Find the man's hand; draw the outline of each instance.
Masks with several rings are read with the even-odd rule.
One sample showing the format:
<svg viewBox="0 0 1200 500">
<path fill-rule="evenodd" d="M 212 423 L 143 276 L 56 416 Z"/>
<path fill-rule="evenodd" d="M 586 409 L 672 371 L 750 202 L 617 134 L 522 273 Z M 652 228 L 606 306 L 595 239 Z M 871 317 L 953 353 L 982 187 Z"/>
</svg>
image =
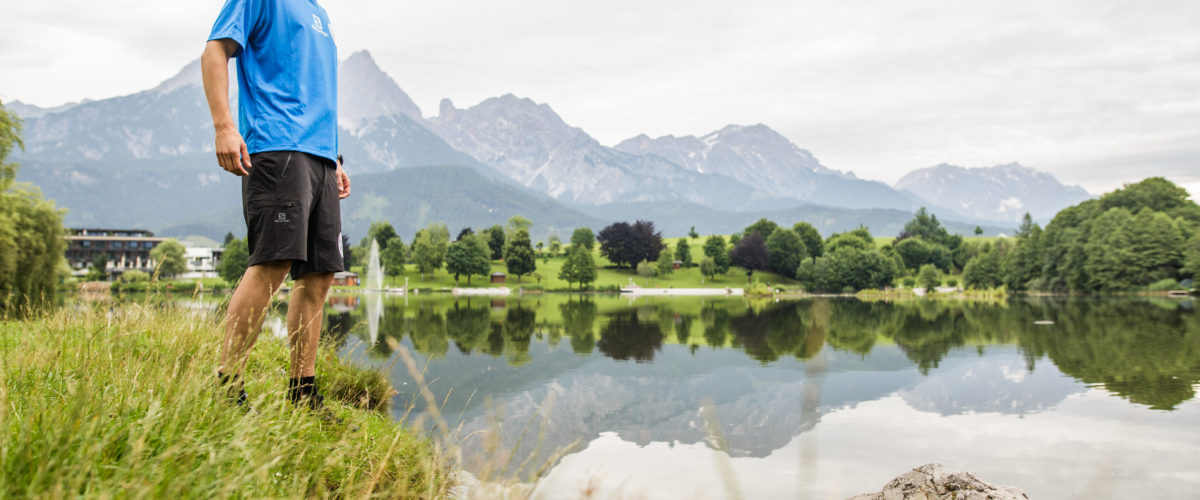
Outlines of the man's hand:
<svg viewBox="0 0 1200 500">
<path fill-rule="evenodd" d="M 340 164 L 338 164 L 335 175 L 337 182 L 339 199 L 344 199 L 350 196 L 351 191 L 350 188 L 350 179 Z"/>
<path fill-rule="evenodd" d="M 215 146 L 218 162 L 223 169 L 238 176 L 244 176 L 248 175 L 247 169 L 252 167 L 247 147 L 241 135 L 234 129 L 226 129 L 216 133 L 215 140 Z"/>
</svg>

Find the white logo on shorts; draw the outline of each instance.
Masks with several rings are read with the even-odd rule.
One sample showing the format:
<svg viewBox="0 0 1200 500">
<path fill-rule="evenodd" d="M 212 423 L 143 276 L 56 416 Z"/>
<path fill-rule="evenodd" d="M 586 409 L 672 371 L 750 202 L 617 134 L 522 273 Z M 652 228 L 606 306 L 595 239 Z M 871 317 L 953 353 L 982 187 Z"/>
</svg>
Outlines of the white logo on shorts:
<svg viewBox="0 0 1200 500">
<path fill-rule="evenodd" d="M 280 212 L 282 213 L 278 213 L 276 218 L 274 222 L 279 223 L 287 223 L 291 221 L 287 218 L 287 214 Z"/>
</svg>

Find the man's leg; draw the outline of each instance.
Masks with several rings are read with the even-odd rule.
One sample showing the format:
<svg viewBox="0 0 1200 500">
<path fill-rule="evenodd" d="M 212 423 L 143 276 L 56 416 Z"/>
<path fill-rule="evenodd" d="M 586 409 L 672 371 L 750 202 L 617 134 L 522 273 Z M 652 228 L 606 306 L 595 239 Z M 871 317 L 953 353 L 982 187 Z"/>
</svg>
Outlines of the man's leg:
<svg viewBox="0 0 1200 500">
<path fill-rule="evenodd" d="M 231 299 L 226 318 L 224 340 L 222 344 L 219 371 L 223 377 L 237 378 L 244 369 L 249 351 L 256 341 L 264 320 L 271 297 L 283 282 L 292 265 L 290 261 L 264 263 L 248 267 Z"/>
<path fill-rule="evenodd" d="M 305 274 L 295 281 L 295 287 L 292 292 L 287 315 L 287 324 L 291 351 L 289 373 L 290 378 L 297 379 L 315 376 L 315 365 L 319 338 L 323 321 L 323 307 L 333 280 L 333 273 L 312 272 Z"/>
</svg>

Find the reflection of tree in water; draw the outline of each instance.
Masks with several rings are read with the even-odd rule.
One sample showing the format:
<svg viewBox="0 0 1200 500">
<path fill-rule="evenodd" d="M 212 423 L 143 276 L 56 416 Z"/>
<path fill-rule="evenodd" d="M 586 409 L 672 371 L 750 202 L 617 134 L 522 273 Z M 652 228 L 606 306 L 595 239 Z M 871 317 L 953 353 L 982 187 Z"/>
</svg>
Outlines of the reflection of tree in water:
<svg viewBox="0 0 1200 500">
<path fill-rule="evenodd" d="M 922 374 L 928 374 L 929 370 L 937 367 L 942 359 L 954 348 L 965 344 L 967 328 L 960 309 L 956 308 L 944 308 L 939 302 L 923 300 L 917 302 L 917 307 L 909 307 L 898 328 L 892 332 L 893 339 L 909 359 L 915 363 Z"/>
<path fill-rule="evenodd" d="M 681 344 L 687 344 L 690 338 L 692 325 L 694 317 L 690 315 L 684 315 L 680 314 L 675 321 L 675 334 L 677 342 Z"/>
<path fill-rule="evenodd" d="M 715 349 L 723 347 L 729 334 L 730 316 L 729 311 L 723 308 L 716 307 L 716 304 L 708 304 L 701 311 L 701 320 L 705 326 L 703 334 L 705 341 L 711 348 Z"/>
<path fill-rule="evenodd" d="M 418 309 L 415 317 L 411 323 L 410 337 L 416 350 L 431 359 L 438 359 L 444 357 L 449 347 L 447 337 L 445 316 L 433 308 L 431 304 L 423 304 Z"/>
<path fill-rule="evenodd" d="M 532 309 L 517 305 L 508 307 L 505 315 L 504 328 L 506 344 L 504 349 L 510 365 L 519 366 L 528 362 L 530 358 L 528 353 L 531 338 L 536 328 L 536 312 Z"/>
<path fill-rule="evenodd" d="M 730 325 L 735 347 L 740 346 L 753 358 L 765 364 L 777 360 L 783 355 L 791 355 L 803 360 L 809 359 L 819 352 L 824 343 L 823 329 L 813 327 L 813 322 L 807 317 L 810 307 L 808 303 L 786 302 L 763 307 L 756 311 L 752 309 L 744 315 L 733 318 Z"/>
<path fill-rule="evenodd" d="M 1194 312 L 1175 302 L 1156 303 L 1151 301 L 1072 301 L 1058 302 L 1041 316 L 1031 316 L 1030 311 L 1047 310 L 1048 302 L 1039 301 L 1019 305 L 1020 314 L 1013 315 L 1027 325 L 1020 337 L 1020 347 L 1037 357 L 1048 356 L 1062 372 L 1088 383 L 1103 383 L 1107 389 L 1134 402 L 1160 409 L 1170 410 L 1195 396 L 1193 385 L 1200 382 L 1200 320 Z M 1053 318 L 1057 324 L 1050 326 L 1032 326 L 1034 319 Z"/>
<path fill-rule="evenodd" d="M 572 298 L 558 306 L 563 319 L 563 328 L 566 335 L 570 337 L 572 349 L 576 354 L 590 354 L 595 346 L 594 325 L 598 310 L 595 302 L 590 299 L 581 297 L 577 300 Z"/>
<path fill-rule="evenodd" d="M 324 332 L 321 337 L 321 342 L 330 344 L 334 349 L 339 351 L 345 347 L 350 331 L 358 321 L 351 311 L 344 311 L 328 310 L 324 322 Z"/>
<path fill-rule="evenodd" d="M 655 322 L 639 322 L 638 311 L 621 311 L 608 316 L 608 322 L 601 331 L 597 347 L 599 351 L 614 359 L 621 360 L 633 359 L 639 362 L 651 361 L 654 357 L 654 351 L 660 350 L 664 336 L 661 327 Z"/>
<path fill-rule="evenodd" d="M 473 307 L 469 299 L 465 301 L 456 301 L 453 306 L 446 311 L 445 321 L 447 333 L 461 353 L 468 354 L 477 349 L 483 350 L 486 342 L 490 320 L 490 311 L 486 304 L 481 307 Z"/>
</svg>

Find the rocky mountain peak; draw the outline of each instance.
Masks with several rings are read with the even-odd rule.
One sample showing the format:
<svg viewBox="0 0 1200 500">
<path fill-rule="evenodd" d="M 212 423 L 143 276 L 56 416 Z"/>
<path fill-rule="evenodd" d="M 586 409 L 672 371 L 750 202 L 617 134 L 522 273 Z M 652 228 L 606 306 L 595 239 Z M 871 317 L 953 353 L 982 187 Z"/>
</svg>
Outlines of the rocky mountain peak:
<svg viewBox="0 0 1200 500">
<path fill-rule="evenodd" d="M 152 89 L 153 92 L 160 96 L 172 93 L 179 89 L 191 87 L 199 88 L 203 85 L 200 59 L 197 58 L 186 65 L 172 77 L 164 81 Z M 232 74 L 231 72 L 231 79 L 235 79 Z"/>
<path fill-rule="evenodd" d="M 944 163 L 910 172 L 900 179 L 894 187 L 976 219 L 995 221 L 1017 221 L 1027 212 L 1037 219 L 1049 218 L 1063 208 L 1091 197 L 1082 187 L 1064 185 L 1051 174 L 1014 162 L 987 167 L 968 168 Z"/>
<path fill-rule="evenodd" d="M 338 121 L 340 126 L 354 133 L 361 131 L 362 127 L 371 119 L 383 116 L 404 115 L 418 122 L 424 121 L 419 108 L 391 77 L 378 66 L 373 57 L 368 51 L 362 50 L 352 54 L 339 64 Z"/>
</svg>

